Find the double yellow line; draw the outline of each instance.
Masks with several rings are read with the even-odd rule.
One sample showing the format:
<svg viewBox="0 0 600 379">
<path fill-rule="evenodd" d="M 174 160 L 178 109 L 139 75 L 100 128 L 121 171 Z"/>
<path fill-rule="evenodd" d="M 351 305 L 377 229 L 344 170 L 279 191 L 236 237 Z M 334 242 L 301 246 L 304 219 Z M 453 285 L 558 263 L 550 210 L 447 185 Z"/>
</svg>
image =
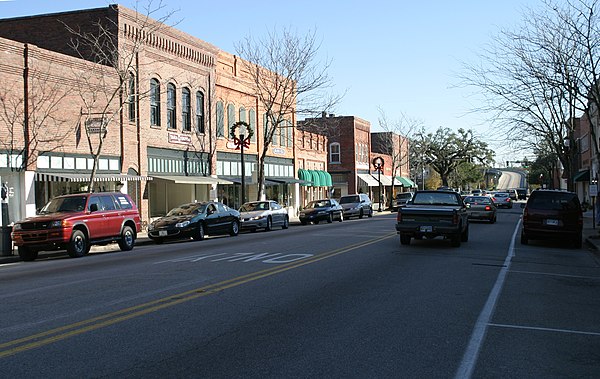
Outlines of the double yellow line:
<svg viewBox="0 0 600 379">
<path fill-rule="evenodd" d="M 393 233 L 382 236 L 334 250 L 303 260 L 263 270 L 216 283 L 134 306 L 126 308 L 113 312 L 32 335 L 0 344 L 0 358 L 6 357 L 54 343 L 75 336 L 112 325 L 199 298 L 220 292 L 224 290 L 290 270 L 364 247 L 392 237 L 397 234 Z"/>
</svg>

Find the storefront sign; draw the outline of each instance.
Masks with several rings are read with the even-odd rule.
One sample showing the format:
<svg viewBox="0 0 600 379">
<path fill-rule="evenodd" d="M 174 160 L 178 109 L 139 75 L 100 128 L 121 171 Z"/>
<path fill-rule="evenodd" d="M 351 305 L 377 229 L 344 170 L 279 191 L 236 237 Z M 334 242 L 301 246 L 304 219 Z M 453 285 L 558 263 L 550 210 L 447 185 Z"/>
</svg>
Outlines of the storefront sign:
<svg viewBox="0 0 600 379">
<path fill-rule="evenodd" d="M 273 154 L 284 155 L 285 155 L 285 149 L 277 148 L 273 148 Z"/>
<path fill-rule="evenodd" d="M 178 144 L 182 144 L 187 145 L 191 144 L 191 136 L 187 135 L 182 135 L 174 133 L 168 133 L 168 141 L 169 143 Z"/>
<path fill-rule="evenodd" d="M 85 123 L 85 127 L 88 134 L 93 134 L 106 133 L 106 128 L 105 119 L 101 117 L 99 118 L 91 118 L 86 120 Z"/>
</svg>

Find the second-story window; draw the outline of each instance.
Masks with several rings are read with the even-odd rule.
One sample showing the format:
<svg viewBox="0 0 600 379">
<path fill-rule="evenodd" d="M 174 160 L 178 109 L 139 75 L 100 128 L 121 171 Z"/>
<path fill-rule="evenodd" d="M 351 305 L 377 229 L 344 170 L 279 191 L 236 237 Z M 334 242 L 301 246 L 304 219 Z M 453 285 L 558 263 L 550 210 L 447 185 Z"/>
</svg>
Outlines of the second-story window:
<svg viewBox="0 0 600 379">
<path fill-rule="evenodd" d="M 150 84 L 150 121 L 152 126 L 161 126 L 160 119 L 160 85 L 157 79 L 151 79 Z"/>
<path fill-rule="evenodd" d="M 169 83 L 167 87 L 167 128 L 172 129 L 176 129 L 176 92 L 174 84 Z"/>
<path fill-rule="evenodd" d="M 134 73 L 130 72 L 128 80 L 128 117 L 130 122 L 135 122 L 136 118 L 136 113 L 135 92 L 136 94 L 135 87 L 135 78 Z"/>
<path fill-rule="evenodd" d="M 204 107 L 204 96 L 203 92 L 199 91 L 198 91 L 196 95 L 196 131 L 199 133 L 205 133 L 205 128 Z"/>
<path fill-rule="evenodd" d="M 337 143 L 331 143 L 329 148 L 330 152 L 330 163 L 340 163 L 341 161 L 340 144 L 336 142 Z"/>
<path fill-rule="evenodd" d="M 182 93 L 182 126 L 184 131 L 191 131 L 191 94 L 189 88 L 183 88 Z"/>
<path fill-rule="evenodd" d="M 218 101 L 216 105 L 216 115 L 217 129 L 216 133 L 217 137 L 224 137 L 225 135 L 225 128 L 224 105 L 222 101 Z"/>
<path fill-rule="evenodd" d="M 235 112 L 235 108 L 233 104 L 228 104 L 227 109 L 227 134 L 229 134 L 229 131 L 231 127 L 236 121 Z"/>
<path fill-rule="evenodd" d="M 252 143 L 253 142 L 256 142 L 256 136 L 257 132 L 256 127 L 256 111 L 255 113 L 254 109 L 250 109 L 249 112 L 249 123 L 250 127 L 254 133 L 253 134 L 251 138 Z"/>
</svg>

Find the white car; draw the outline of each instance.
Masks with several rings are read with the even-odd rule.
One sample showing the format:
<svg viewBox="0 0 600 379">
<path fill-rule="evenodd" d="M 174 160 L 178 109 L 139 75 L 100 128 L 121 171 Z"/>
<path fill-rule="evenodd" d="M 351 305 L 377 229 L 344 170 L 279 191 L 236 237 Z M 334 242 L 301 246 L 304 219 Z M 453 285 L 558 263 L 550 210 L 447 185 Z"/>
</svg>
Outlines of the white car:
<svg viewBox="0 0 600 379">
<path fill-rule="evenodd" d="M 281 226 L 283 230 L 289 228 L 289 217 L 286 209 L 275 201 L 256 201 L 244 203 L 239 209 L 241 220 L 241 230 L 250 230 L 254 232 L 259 229 L 264 229 L 265 231 L 269 231 L 277 226 Z"/>
<path fill-rule="evenodd" d="M 502 208 L 500 207 L 507 208 L 512 208 L 513 206 L 513 202 L 511 198 L 509 193 L 505 192 L 495 192 L 493 195 L 492 199 L 497 208 Z"/>
</svg>

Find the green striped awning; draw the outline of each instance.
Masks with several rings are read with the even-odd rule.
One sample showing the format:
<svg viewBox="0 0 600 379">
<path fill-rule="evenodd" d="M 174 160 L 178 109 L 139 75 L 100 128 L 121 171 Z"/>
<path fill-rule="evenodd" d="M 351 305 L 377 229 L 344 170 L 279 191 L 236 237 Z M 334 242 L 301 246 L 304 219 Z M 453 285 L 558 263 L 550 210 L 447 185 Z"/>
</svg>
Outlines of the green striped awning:
<svg viewBox="0 0 600 379">
<path fill-rule="evenodd" d="M 408 178 L 400 176 L 397 176 L 396 178 L 402 185 L 404 187 L 410 188 L 415 186 L 414 182 Z"/>
</svg>

